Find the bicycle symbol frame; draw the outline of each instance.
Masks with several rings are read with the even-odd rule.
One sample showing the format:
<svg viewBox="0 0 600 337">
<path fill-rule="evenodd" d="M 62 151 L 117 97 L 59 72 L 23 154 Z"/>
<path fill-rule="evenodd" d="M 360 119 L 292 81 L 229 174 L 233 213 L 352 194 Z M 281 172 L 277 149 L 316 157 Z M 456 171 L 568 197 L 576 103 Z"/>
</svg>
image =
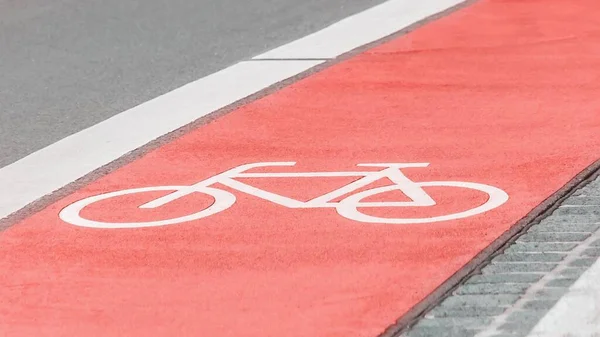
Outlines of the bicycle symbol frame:
<svg viewBox="0 0 600 337">
<path fill-rule="evenodd" d="M 402 168 L 426 168 L 430 163 L 372 163 L 358 164 L 357 167 L 378 167 L 383 169 L 376 171 L 314 172 L 266 172 L 250 173 L 245 171 L 257 168 L 294 166 L 296 162 L 259 162 L 239 166 L 189 186 L 159 186 L 129 189 L 92 196 L 73 203 L 61 210 L 59 216 L 63 221 L 77 226 L 99 228 L 130 228 L 164 226 L 198 220 L 226 210 L 236 202 L 236 196 L 231 192 L 210 186 L 218 183 L 233 189 L 288 208 L 300 209 L 307 208 L 335 208 L 338 214 L 345 218 L 364 223 L 383 224 L 421 224 L 460 219 L 483 213 L 498 207 L 510 199 L 507 193 L 496 187 L 479 183 L 451 181 L 413 182 L 401 172 Z M 203 193 L 214 197 L 214 203 L 208 207 L 192 214 L 170 219 L 145 222 L 125 222 L 115 223 L 96 221 L 81 217 L 80 213 L 86 207 L 96 202 L 125 195 L 156 191 L 173 191 L 168 194 L 141 205 L 140 209 L 154 209 L 193 193 Z M 465 211 L 439 216 L 423 218 L 383 218 L 360 213 L 359 208 L 390 207 L 426 207 L 437 204 L 422 188 L 436 186 L 472 189 L 485 193 L 489 196 L 485 203 Z M 358 177 L 360 178 L 344 186 L 308 201 L 300 201 L 255 187 L 237 180 L 235 178 L 291 178 L 293 177 Z M 404 193 L 411 201 L 373 202 L 361 201 L 369 197 L 394 190 L 398 190 Z M 394 183 L 388 186 L 378 187 L 351 194 L 337 202 L 333 201 L 383 178 L 388 179 Z"/>
</svg>

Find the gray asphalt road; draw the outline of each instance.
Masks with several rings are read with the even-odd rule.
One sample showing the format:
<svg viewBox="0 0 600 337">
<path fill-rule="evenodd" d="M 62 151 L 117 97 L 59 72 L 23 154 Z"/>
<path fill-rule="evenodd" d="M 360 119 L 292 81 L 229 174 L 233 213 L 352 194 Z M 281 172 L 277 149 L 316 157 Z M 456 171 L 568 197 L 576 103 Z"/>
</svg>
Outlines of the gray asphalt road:
<svg viewBox="0 0 600 337">
<path fill-rule="evenodd" d="M 60 139 L 152 98 L 239 61 L 316 31 L 342 18 L 384 1 L 382 0 L 103 0 L 0 0 L 0 168 Z"/>
</svg>

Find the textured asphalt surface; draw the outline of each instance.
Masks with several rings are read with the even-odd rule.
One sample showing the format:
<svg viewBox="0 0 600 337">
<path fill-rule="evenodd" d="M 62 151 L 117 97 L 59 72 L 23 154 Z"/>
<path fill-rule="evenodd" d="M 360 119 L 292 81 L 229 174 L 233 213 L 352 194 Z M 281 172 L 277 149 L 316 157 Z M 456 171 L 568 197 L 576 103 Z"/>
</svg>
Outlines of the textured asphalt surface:
<svg viewBox="0 0 600 337">
<path fill-rule="evenodd" d="M 380 0 L 191 0 L 18 0 L 0 0 L 0 168 L 52 143 L 141 103 L 230 65 L 311 33 L 352 14 L 359 12 L 384 1 Z"/>
<path fill-rule="evenodd" d="M 402 336 L 407 337 L 527 337 L 537 324 L 568 291 L 570 286 L 578 280 L 580 276 L 594 264 L 600 255 L 600 208 L 592 206 L 600 203 L 600 173 L 596 172 L 595 179 L 562 202 L 559 207 L 548 216 L 532 227 L 482 269 L 480 273 L 469 278 L 448 297 L 431 310 L 408 331 Z"/>
</svg>

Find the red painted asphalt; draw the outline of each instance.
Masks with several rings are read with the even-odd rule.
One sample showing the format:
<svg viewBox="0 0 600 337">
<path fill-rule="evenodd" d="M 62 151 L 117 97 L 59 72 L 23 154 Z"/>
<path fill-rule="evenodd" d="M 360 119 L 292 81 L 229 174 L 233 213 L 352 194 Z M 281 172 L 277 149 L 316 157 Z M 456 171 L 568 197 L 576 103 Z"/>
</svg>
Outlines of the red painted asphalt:
<svg viewBox="0 0 600 337">
<path fill-rule="evenodd" d="M 480 2 L 327 69 L 205 125 L 98 180 L 0 234 L 0 331 L 2 336 L 346 336 L 375 337 L 536 206 L 600 156 L 600 62 L 599 3 L 592 0 L 505 1 L 489 0 Z M 332 209 L 290 209 L 220 186 L 238 196 L 232 208 L 206 218 L 172 226 L 132 229 L 89 229 L 62 223 L 57 214 L 63 207 L 88 196 L 130 188 L 161 185 L 190 185 L 236 166 L 260 161 L 297 161 L 297 166 L 284 171 L 355 171 L 355 164 L 373 162 L 429 162 L 429 167 L 402 170 L 413 181 L 453 180 L 488 184 L 505 190 L 511 198 L 495 210 L 461 220 L 415 225 L 366 224 L 343 218 Z M 209 204 L 210 200 L 194 194 L 156 210 L 140 210 L 134 207 L 156 198 L 156 194 L 99 203 L 84 212 L 87 216 L 106 221 L 140 221 L 185 214 Z M 373 210 L 373 214 L 390 216 L 441 215 L 470 208 L 486 199 L 466 189 L 424 188 L 439 203 L 435 207 L 391 211 Z M 266 189 L 306 200 L 349 182 L 348 178 L 281 178 L 252 181 Z"/>
</svg>

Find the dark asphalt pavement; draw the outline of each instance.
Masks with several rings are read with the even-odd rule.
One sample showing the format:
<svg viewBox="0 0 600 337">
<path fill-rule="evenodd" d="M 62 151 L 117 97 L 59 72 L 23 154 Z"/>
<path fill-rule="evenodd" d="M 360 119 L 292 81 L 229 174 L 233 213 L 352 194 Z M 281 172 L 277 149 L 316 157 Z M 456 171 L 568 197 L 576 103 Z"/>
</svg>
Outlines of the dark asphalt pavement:
<svg viewBox="0 0 600 337">
<path fill-rule="evenodd" d="M 139 104 L 225 67 L 316 31 L 345 17 L 378 4 L 383 0 L 153 0 L 0 0 L 0 168 L 76 132 Z"/>
</svg>

